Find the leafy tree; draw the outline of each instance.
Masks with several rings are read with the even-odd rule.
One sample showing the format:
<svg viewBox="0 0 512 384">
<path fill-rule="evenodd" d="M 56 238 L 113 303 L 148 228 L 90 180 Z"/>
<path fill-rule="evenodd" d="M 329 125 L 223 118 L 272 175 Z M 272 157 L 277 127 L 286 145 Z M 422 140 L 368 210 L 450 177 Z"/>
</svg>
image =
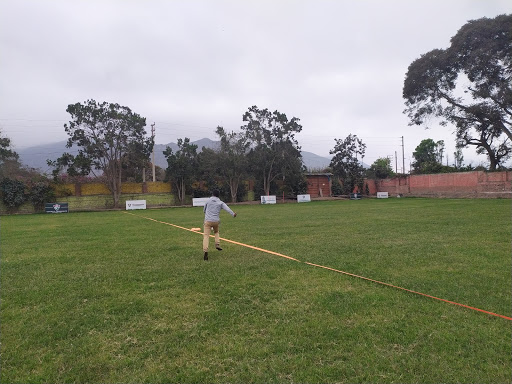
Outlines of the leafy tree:
<svg viewBox="0 0 512 384">
<path fill-rule="evenodd" d="M 201 184 L 194 190 L 194 197 L 207 197 L 211 196 L 211 190 L 218 189 L 222 198 L 226 198 L 225 193 L 224 179 L 220 176 L 221 170 L 220 168 L 221 164 L 221 156 L 218 151 L 210 148 L 203 147 L 201 152 L 197 153 L 197 177 Z"/>
<path fill-rule="evenodd" d="M 129 157 L 136 152 L 140 159 L 147 158 L 152 149 L 154 143 L 152 137 L 146 137 L 146 119 L 133 112 L 127 107 L 114 103 L 98 103 L 93 100 L 89 100 L 82 104 L 78 103 L 68 105 L 66 110 L 71 116 L 71 121 L 63 126 L 70 137 L 67 143 L 67 147 L 78 146 L 78 152 L 76 156 L 66 153 L 53 162 L 48 160 L 48 164 L 55 166 L 54 177 L 65 167 L 70 176 L 85 175 L 91 173 L 95 174 L 94 170 L 101 171 L 106 180 L 106 185 L 113 195 L 114 207 L 118 207 L 121 190 L 123 165 L 127 162 Z"/>
<path fill-rule="evenodd" d="M 370 189 L 368 183 L 365 183 L 364 186 L 364 192 L 368 197 L 370 194 Z"/>
<path fill-rule="evenodd" d="M 442 145 L 442 141 L 435 142 L 431 139 L 423 139 L 412 154 L 415 160 L 412 164 L 413 169 L 413 173 L 420 174 L 425 174 L 440 173 L 442 169 L 442 165 L 439 160 L 440 160 L 440 154 L 439 150 Z"/>
<path fill-rule="evenodd" d="M 510 157 L 510 142 L 512 138 L 512 15 L 500 15 L 493 19 L 484 18 L 470 21 L 462 27 L 452 39 L 450 47 L 444 50 L 436 49 L 424 54 L 410 65 L 404 82 L 403 95 L 406 101 L 406 109 L 411 125 L 425 125 L 432 117 L 441 118 L 441 125 L 454 124 L 457 142 L 465 147 L 475 146 L 478 153 L 486 153 L 490 163 L 490 170 L 494 170 Z"/>
<path fill-rule="evenodd" d="M 368 177 L 378 180 L 389 178 L 394 176 L 395 174 L 391 166 L 391 160 L 386 157 L 376 159 L 367 171 Z"/>
<path fill-rule="evenodd" d="M 11 146 L 11 142 L 10 138 L 2 136 L 1 129 L 0 132 L 0 164 L 7 160 L 17 160 L 20 156 L 13 150 Z"/>
<path fill-rule="evenodd" d="M 335 196 L 340 196 L 344 194 L 343 186 L 338 177 L 334 177 L 332 180 L 332 194 Z"/>
<path fill-rule="evenodd" d="M 362 165 L 362 161 L 364 157 L 366 146 L 356 135 L 349 134 L 344 140 L 340 139 L 335 139 L 336 143 L 334 147 L 329 153 L 334 156 L 331 160 L 330 166 L 332 169 L 335 176 L 340 178 L 343 184 L 343 191 L 345 195 L 351 193 L 357 184 L 361 192 L 363 188 L 364 176 L 364 168 Z"/>
<path fill-rule="evenodd" d="M 46 160 L 48 165 L 54 167 L 54 170 L 52 172 L 54 179 L 57 180 L 61 176 L 68 176 L 74 179 L 83 179 L 88 177 L 92 173 L 95 177 L 99 177 L 93 172 L 92 167 L 92 163 L 90 159 L 83 153 L 79 153 L 75 156 L 67 152 L 63 153 L 64 154 L 54 161 L 50 160 Z M 65 171 L 65 175 L 61 175 L 63 171 Z"/>
<path fill-rule="evenodd" d="M 22 166 L 19 162 L 19 155 L 12 149 L 11 140 L 7 137 L 3 137 L 0 129 L 0 179 L 7 177 L 14 177 L 17 172 L 16 171 Z"/>
<path fill-rule="evenodd" d="M 164 156 L 166 157 L 168 165 L 166 172 L 167 179 L 171 181 L 176 188 L 178 199 L 182 205 L 185 203 L 186 188 L 191 186 L 191 183 L 196 175 L 198 162 L 197 156 L 197 145 L 191 144 L 189 138 L 182 139 L 180 138 L 177 143 L 178 149 L 175 154 L 169 146 L 164 152 Z"/>
<path fill-rule="evenodd" d="M 53 198 L 54 194 L 53 189 L 48 179 L 35 170 L 27 167 L 19 163 L 19 155 L 12 149 L 10 139 L 6 137 L 2 137 L 0 131 L 0 181 L 1 179 L 0 189 L 2 193 L 2 200 L 9 210 L 13 211 L 28 200 L 33 204 L 36 210 L 44 207 L 44 203 Z"/>
<path fill-rule="evenodd" d="M 123 175 L 123 181 L 130 178 L 136 182 L 143 182 L 144 171 L 148 164 L 148 160 L 151 154 L 152 146 L 146 145 L 146 142 L 134 141 L 129 143 L 127 150 L 122 161 Z M 155 176 L 159 175 L 155 167 L 155 169 Z"/>
<path fill-rule="evenodd" d="M 294 134 L 301 132 L 302 127 L 299 123 L 299 119 L 295 117 L 289 120 L 285 114 L 277 111 L 271 112 L 267 109 L 260 109 L 256 106 L 251 106 L 243 116 L 243 120 L 245 123 L 241 128 L 245 133 L 250 145 L 250 150 L 248 155 L 252 171 L 262 182 L 263 193 L 269 195 L 273 183 L 277 180 L 286 180 L 287 176 L 302 172 L 303 165 L 299 146 Z"/>
<path fill-rule="evenodd" d="M 436 149 L 437 155 L 437 159 L 440 164 L 443 164 L 443 160 L 445 149 L 445 145 L 444 140 L 440 140 L 436 142 L 437 147 Z"/>
<path fill-rule="evenodd" d="M 220 139 L 220 148 L 218 152 L 218 167 L 219 171 L 229 186 L 232 203 L 237 201 L 238 189 L 243 180 L 247 175 L 248 164 L 249 164 L 247 155 L 250 144 L 246 135 L 241 132 L 237 133 L 234 132 L 226 133 L 223 127 L 218 126 L 216 132 Z"/>
<path fill-rule="evenodd" d="M 305 173 L 307 169 L 303 163 L 302 157 L 290 156 L 285 156 L 282 166 L 283 169 L 281 179 L 280 188 L 279 192 L 294 199 L 299 194 L 306 194 L 308 185 Z"/>
<path fill-rule="evenodd" d="M 456 146 L 456 151 L 452 154 L 454 154 L 454 168 L 458 170 L 463 168 L 464 157 L 462 152 L 462 148 L 460 146 Z"/>
</svg>

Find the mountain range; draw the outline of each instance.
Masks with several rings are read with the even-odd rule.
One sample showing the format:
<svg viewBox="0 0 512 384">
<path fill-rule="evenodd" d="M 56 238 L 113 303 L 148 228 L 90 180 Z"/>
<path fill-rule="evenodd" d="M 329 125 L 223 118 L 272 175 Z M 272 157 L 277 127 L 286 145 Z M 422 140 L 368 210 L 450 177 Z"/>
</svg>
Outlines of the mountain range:
<svg viewBox="0 0 512 384">
<path fill-rule="evenodd" d="M 76 148 L 66 148 L 66 141 L 62 141 L 53 143 L 40 145 L 17 150 L 16 151 L 19 155 L 21 163 L 31 168 L 37 169 L 43 173 L 51 173 L 52 168 L 47 165 L 47 160 L 54 160 L 61 156 L 64 152 L 76 153 Z M 330 165 L 330 158 L 320 156 L 310 152 L 305 151 L 301 151 L 303 161 L 308 171 L 315 171 L 322 170 Z M 172 142 L 168 144 L 155 144 L 154 148 L 155 152 L 155 164 L 162 168 L 167 168 L 167 163 L 163 153 L 166 147 L 170 147 L 174 152 L 179 149 L 176 143 Z M 199 151 L 204 147 L 213 149 L 217 149 L 220 145 L 220 141 L 214 141 L 207 138 L 204 138 L 191 143 L 197 145 Z"/>
</svg>

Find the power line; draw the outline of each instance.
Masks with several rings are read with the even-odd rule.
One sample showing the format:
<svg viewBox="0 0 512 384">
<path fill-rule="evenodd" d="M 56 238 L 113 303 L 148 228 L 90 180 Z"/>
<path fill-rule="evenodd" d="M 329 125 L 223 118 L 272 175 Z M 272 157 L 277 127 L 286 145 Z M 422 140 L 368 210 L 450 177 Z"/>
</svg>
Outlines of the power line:
<svg viewBox="0 0 512 384">
<path fill-rule="evenodd" d="M 40 121 L 44 121 L 51 122 L 49 121 L 58 122 L 67 122 L 67 120 L 63 120 L 59 119 L 60 120 L 52 119 L 33 119 L 15 118 L 0 118 L 0 121 Z"/>
</svg>

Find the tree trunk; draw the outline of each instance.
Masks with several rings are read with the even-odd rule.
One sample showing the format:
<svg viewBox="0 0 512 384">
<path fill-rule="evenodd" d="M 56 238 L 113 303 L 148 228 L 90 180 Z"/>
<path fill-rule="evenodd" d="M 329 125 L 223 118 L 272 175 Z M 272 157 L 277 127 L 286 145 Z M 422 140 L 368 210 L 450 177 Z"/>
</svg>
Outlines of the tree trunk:
<svg viewBox="0 0 512 384">
<path fill-rule="evenodd" d="M 236 178 L 232 178 L 229 180 L 232 203 L 236 203 L 237 199 L 237 195 L 238 187 L 239 183 L 238 178 L 234 177 Z"/>
<path fill-rule="evenodd" d="M 183 205 L 185 201 L 185 181 L 182 179 L 177 179 L 175 183 L 176 187 L 177 196 L 181 206 L 182 205 Z"/>
<path fill-rule="evenodd" d="M 119 203 L 119 193 L 116 191 L 115 191 L 111 194 L 113 194 L 113 202 L 114 208 L 117 208 Z"/>
<path fill-rule="evenodd" d="M 185 199 L 186 195 L 185 190 L 186 192 L 185 183 L 186 182 L 182 181 L 182 185 L 181 192 L 182 196 L 181 197 L 181 205 L 184 205 L 185 203 Z"/>
<path fill-rule="evenodd" d="M 121 193 L 121 167 L 116 164 L 112 164 L 104 169 L 104 174 L 107 180 L 106 184 L 112 195 L 113 199 L 113 207 L 116 208 L 119 206 L 120 197 Z"/>
<path fill-rule="evenodd" d="M 497 161 L 496 155 L 491 147 L 487 142 L 483 141 L 482 142 L 481 146 L 487 151 L 488 157 L 490 163 L 489 167 L 489 171 L 496 171 Z"/>
<path fill-rule="evenodd" d="M 118 164 L 118 171 L 116 191 L 117 191 L 116 195 L 114 199 L 114 205 L 116 208 L 119 207 L 120 197 L 122 189 L 122 183 L 121 178 L 122 180 L 122 169 L 121 164 Z"/>
<path fill-rule="evenodd" d="M 266 173 L 264 176 L 264 191 L 267 196 L 269 195 L 270 189 L 270 184 L 267 178 Z"/>
<path fill-rule="evenodd" d="M 268 196 L 270 193 L 270 188 L 272 177 L 272 167 L 270 167 L 270 169 L 268 172 L 264 172 L 264 190 L 266 195 Z"/>
</svg>

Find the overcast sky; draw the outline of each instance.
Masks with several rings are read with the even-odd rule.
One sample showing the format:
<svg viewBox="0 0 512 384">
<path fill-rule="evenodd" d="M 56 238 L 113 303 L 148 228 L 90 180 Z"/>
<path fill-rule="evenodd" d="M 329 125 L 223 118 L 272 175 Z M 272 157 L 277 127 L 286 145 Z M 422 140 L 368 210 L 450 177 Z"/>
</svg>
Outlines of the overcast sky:
<svg viewBox="0 0 512 384">
<path fill-rule="evenodd" d="M 408 125 L 402 92 L 405 75 L 411 62 L 432 49 L 449 47 L 450 38 L 469 20 L 512 13 L 512 0 L 276 0 L 270 1 L 168 0 L 0 0 L 0 128 L 18 149 L 67 139 L 63 126 L 69 119 L 66 109 L 68 104 L 89 100 L 116 102 L 147 118 L 147 130 L 154 121 L 158 145 L 188 137 L 193 141 L 204 137 L 216 139 L 215 129 L 219 124 L 229 131 L 238 131 L 243 122 L 242 115 L 252 105 L 285 113 L 289 118 L 298 117 L 304 129 L 297 137 L 303 150 L 328 157 L 336 138 L 343 139 L 350 133 L 355 134 L 367 144 L 365 162 L 370 164 L 380 157 L 398 157 L 398 172 L 402 169 L 402 135 L 404 139 L 406 171 L 415 148 L 423 139 L 444 140 L 451 165 L 455 148 L 452 130 L 434 125 L 430 130 Z M 486 157 L 477 157 L 472 147 L 464 152 L 466 163 L 480 164 Z"/>
</svg>

